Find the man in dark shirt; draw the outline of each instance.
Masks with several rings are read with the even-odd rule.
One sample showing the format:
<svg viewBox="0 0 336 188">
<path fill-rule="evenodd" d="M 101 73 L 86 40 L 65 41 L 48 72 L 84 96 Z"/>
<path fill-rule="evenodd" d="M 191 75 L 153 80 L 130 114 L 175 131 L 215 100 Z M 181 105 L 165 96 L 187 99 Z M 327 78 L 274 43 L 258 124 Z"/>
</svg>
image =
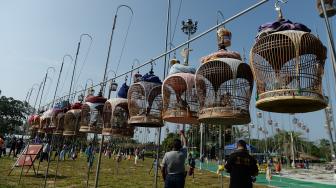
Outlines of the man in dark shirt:
<svg viewBox="0 0 336 188">
<path fill-rule="evenodd" d="M 253 186 L 253 182 L 252 177 L 257 176 L 258 174 L 258 168 L 256 162 L 256 161 L 253 157 L 249 155 L 248 150 L 247 152 L 246 142 L 242 140 L 239 140 L 237 144 L 237 151 L 233 153 L 230 155 L 228 160 L 226 163 L 225 168 L 230 175 L 230 188 L 252 188 Z"/>
</svg>

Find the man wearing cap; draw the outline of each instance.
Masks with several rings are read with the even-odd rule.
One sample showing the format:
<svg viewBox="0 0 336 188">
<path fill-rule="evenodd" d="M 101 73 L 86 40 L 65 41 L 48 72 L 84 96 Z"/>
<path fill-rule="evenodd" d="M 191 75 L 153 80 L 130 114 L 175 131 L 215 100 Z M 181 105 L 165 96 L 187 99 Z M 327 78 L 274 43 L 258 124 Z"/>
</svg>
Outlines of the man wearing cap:
<svg viewBox="0 0 336 188">
<path fill-rule="evenodd" d="M 258 175 L 258 169 L 256 160 L 250 155 L 249 154 L 247 150 L 246 142 L 240 139 L 237 143 L 237 151 L 236 151 L 230 155 L 228 160 L 225 165 L 225 168 L 228 173 L 230 173 L 230 188 L 252 188 L 253 186 L 253 178 Z"/>
<path fill-rule="evenodd" d="M 187 145 L 185 136 L 183 131 L 180 132 L 183 142 L 183 146 L 182 148 L 182 143 L 180 139 L 175 139 L 173 142 L 172 151 L 167 152 L 164 156 L 161 165 L 161 171 L 165 184 L 164 188 L 184 188 L 186 172 L 185 169 L 185 161 L 187 157 L 187 149 L 186 145 Z"/>
</svg>

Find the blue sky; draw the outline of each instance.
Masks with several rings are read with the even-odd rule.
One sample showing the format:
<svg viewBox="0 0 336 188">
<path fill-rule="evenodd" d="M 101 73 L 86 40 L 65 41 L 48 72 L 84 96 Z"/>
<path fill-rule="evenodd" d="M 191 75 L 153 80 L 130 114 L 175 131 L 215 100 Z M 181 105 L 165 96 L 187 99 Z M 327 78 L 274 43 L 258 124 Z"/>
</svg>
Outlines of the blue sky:
<svg viewBox="0 0 336 188">
<path fill-rule="evenodd" d="M 93 37 L 92 46 L 84 65 L 83 61 L 89 45 L 88 39 L 83 41 L 78 61 L 78 69 L 82 69 L 81 73 L 77 72 L 76 76 L 79 82 L 74 87 L 78 89 L 83 88 L 86 80 L 90 78 L 96 83 L 102 80 L 112 22 L 116 7 L 121 4 L 126 4 L 132 7 L 134 14 L 132 23 L 118 73 L 122 73 L 129 69 L 134 59 L 138 58 L 142 63 L 162 53 L 164 48 L 167 1 L 161 0 L 102 0 L 98 1 L 82 0 L 60 0 L 56 1 L 46 0 L 0 0 L 0 87 L 3 95 L 10 96 L 24 100 L 28 89 L 35 83 L 41 82 L 47 67 L 54 66 L 58 73 L 63 55 L 70 54 L 74 57 L 80 34 L 87 33 Z M 257 0 L 216 0 L 208 1 L 182 0 L 181 12 L 177 21 L 177 26 L 173 42 L 176 46 L 186 40 L 186 35 L 180 31 L 181 21 L 190 18 L 199 21 L 197 34 L 213 26 L 216 22 L 216 10 L 222 11 L 226 19 L 231 16 L 257 2 Z M 225 25 L 233 34 L 231 50 L 237 51 L 242 54 L 245 48 L 247 58 L 259 25 L 276 19 L 277 14 L 274 10 L 274 1 L 272 0 L 253 11 Z M 301 22 L 310 27 L 313 33 L 317 33 L 325 45 L 327 45 L 324 23 L 319 17 L 315 7 L 315 0 L 290 0 L 282 8 L 285 17 L 295 22 Z M 114 71 L 117 64 L 130 16 L 129 12 L 125 9 L 120 9 L 111 52 L 110 66 Z M 213 32 L 190 44 L 192 49 L 190 60 L 191 65 L 198 67 L 200 63 L 200 58 L 216 50 L 215 32 Z M 322 111 L 312 113 L 295 115 L 311 129 L 310 137 L 315 140 L 320 138 L 327 137 L 324 127 L 324 116 Z M 69 87 L 71 67 L 72 63 L 66 62 L 60 84 L 59 96 L 65 95 Z M 58 74 L 50 74 L 52 81 L 47 82 L 45 94 L 42 103 L 46 103 L 52 99 Z M 173 33 L 180 0 L 172 0 L 172 26 L 171 30 Z M 288 129 L 288 115 L 279 115 L 271 114 L 272 118 L 276 120 Z M 163 58 L 156 62 L 154 70 L 162 79 L 163 67 Z M 252 106 L 251 114 L 253 121 L 257 122 L 255 117 L 256 111 L 254 107 L 255 103 L 252 97 L 251 107 Z M 326 64 L 326 71 L 331 75 L 329 58 Z M 150 67 L 145 67 L 139 71 L 146 74 Z M 36 89 L 31 98 L 35 99 Z M 180 50 L 176 52 L 180 59 Z M 123 77 L 117 81 L 123 83 Z M 333 78 L 329 80 L 334 84 Z M 335 23 L 335 18 L 331 21 Z M 336 98 L 332 95 L 332 99 Z"/>
</svg>

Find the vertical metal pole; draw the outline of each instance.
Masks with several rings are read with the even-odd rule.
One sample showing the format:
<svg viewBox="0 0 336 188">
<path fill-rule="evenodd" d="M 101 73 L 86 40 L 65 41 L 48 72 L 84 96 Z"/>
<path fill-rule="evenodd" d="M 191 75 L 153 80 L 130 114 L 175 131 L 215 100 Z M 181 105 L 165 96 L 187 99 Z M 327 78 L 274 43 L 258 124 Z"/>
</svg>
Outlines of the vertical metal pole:
<svg viewBox="0 0 336 188">
<path fill-rule="evenodd" d="M 100 145 L 99 154 L 97 166 L 95 181 L 95 186 L 93 187 L 97 188 L 98 187 L 99 175 L 100 169 L 101 159 L 103 147 L 104 140 L 104 136 L 103 134 L 101 140 Z"/>
<path fill-rule="evenodd" d="M 200 135 L 201 133 L 200 138 L 200 160 L 203 160 L 202 159 L 203 153 L 203 129 L 204 127 L 202 122 L 200 125 Z M 202 163 L 204 162 L 201 161 L 200 163 L 200 169 L 202 169 Z"/>
<path fill-rule="evenodd" d="M 331 53 L 332 58 L 335 59 L 336 59 L 336 52 L 335 47 L 334 40 L 330 24 L 328 18 L 326 11 L 325 5 L 324 2 L 325 2 L 324 0 L 320 0 L 322 9 L 323 11 L 324 18 L 326 29 L 327 29 L 328 39 L 330 43 Z M 334 71 L 334 76 L 336 80 L 336 74 Z M 333 64 L 335 66 L 336 66 L 334 61 Z"/>
<path fill-rule="evenodd" d="M 80 47 L 80 40 L 78 43 L 76 54 L 73 68 L 72 77 L 71 79 L 69 91 L 68 102 L 70 102 L 70 99 L 72 87 L 74 76 L 76 68 L 77 61 Z"/>
<path fill-rule="evenodd" d="M 292 159 L 293 160 L 292 163 L 292 167 L 295 168 L 295 158 L 294 145 L 293 132 L 295 131 L 291 132 L 290 133 L 291 145 Z"/>
<path fill-rule="evenodd" d="M 324 109 L 326 119 L 327 133 L 329 137 L 330 141 L 330 144 L 331 154 L 335 156 L 336 158 L 336 152 L 335 148 L 332 134 L 331 129 L 330 120 L 329 115 L 327 109 Z"/>
<path fill-rule="evenodd" d="M 223 158 L 222 143 L 222 127 L 223 126 L 219 125 L 219 161 L 220 159 L 219 165 L 223 165 Z M 223 179 L 223 173 L 221 170 L 220 174 L 221 172 L 221 182 L 220 180 L 221 184 L 221 188 L 223 188 L 224 184 Z"/>
<path fill-rule="evenodd" d="M 46 81 L 48 74 L 48 70 L 43 81 L 42 89 L 41 93 L 40 102 L 39 100 L 38 110 L 40 107 L 41 103 L 44 91 Z"/>
<path fill-rule="evenodd" d="M 156 154 L 156 165 L 154 181 L 154 187 L 157 188 L 158 183 L 157 180 L 158 176 L 159 158 L 160 147 L 161 135 L 161 128 L 162 127 L 158 128 L 158 143 Z M 169 30 L 170 14 L 171 4 L 171 0 L 168 0 L 167 16 L 166 25 L 166 30 L 165 47 L 165 51 L 169 50 L 168 49 L 168 44 Z M 167 61 L 167 55 L 165 55 L 164 58 L 164 65 L 165 63 L 164 70 L 164 78 L 166 77 Z"/>
<path fill-rule="evenodd" d="M 57 92 L 59 83 L 63 68 L 64 62 L 64 57 L 68 56 L 71 57 L 70 55 L 65 55 L 63 58 L 60 70 L 58 77 L 58 78 L 55 90 L 53 99 L 51 107 L 53 108 L 54 105 Z M 49 170 L 50 165 L 51 151 L 52 153 L 51 148 L 48 153 L 48 162 L 46 171 L 44 181 L 44 188 L 46 187 L 47 178 Z M 54 141 L 54 135 L 52 135 L 52 138 L 50 147 L 52 148 Z"/>
</svg>

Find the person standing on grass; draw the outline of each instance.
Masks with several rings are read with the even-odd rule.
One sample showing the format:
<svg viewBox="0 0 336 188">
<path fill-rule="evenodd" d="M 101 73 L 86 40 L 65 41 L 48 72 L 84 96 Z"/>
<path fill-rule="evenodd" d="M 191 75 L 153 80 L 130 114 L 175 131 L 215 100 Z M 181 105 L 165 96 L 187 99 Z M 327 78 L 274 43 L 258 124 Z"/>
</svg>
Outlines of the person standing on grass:
<svg viewBox="0 0 336 188">
<path fill-rule="evenodd" d="M 164 188 L 184 188 L 186 174 L 185 167 L 185 161 L 187 157 L 187 142 L 183 131 L 180 131 L 181 136 L 183 141 L 183 146 L 182 148 L 182 143 L 180 139 L 175 139 L 173 142 L 172 151 L 166 152 L 163 158 L 161 165 L 161 171 L 163 179 L 165 184 Z"/>
<path fill-rule="evenodd" d="M 5 143 L 4 139 L 2 135 L 0 135 L 0 159 L 1 157 L 3 152 L 3 148 L 5 148 L 5 145 L 4 147 Z"/>
<path fill-rule="evenodd" d="M 15 153 L 16 155 L 15 151 L 17 143 L 16 137 L 15 136 L 11 139 L 10 146 L 10 150 L 8 155 L 10 158 L 10 156 L 13 151 L 13 157 L 16 157 Z"/>
<path fill-rule="evenodd" d="M 42 153 L 40 158 L 40 162 L 43 162 L 43 160 L 47 160 L 48 162 L 49 158 L 48 160 L 49 156 L 49 152 L 51 151 L 50 141 L 47 141 L 47 142 L 43 147 Z"/>
<path fill-rule="evenodd" d="M 139 158 L 139 148 L 136 148 L 134 153 L 135 155 L 134 164 L 137 165 L 137 162 Z"/>
<path fill-rule="evenodd" d="M 239 140 L 237 143 L 237 151 L 236 151 L 230 155 L 225 165 L 225 168 L 230 175 L 230 188 L 252 188 L 253 186 L 253 182 L 255 179 L 254 177 L 258 175 L 258 169 L 256 160 L 250 155 L 249 154 L 247 150 L 246 143 L 244 140 Z"/>
<path fill-rule="evenodd" d="M 88 166 L 89 168 L 89 172 L 91 168 L 92 168 L 94 159 L 94 149 L 92 145 L 92 144 L 91 142 L 87 148 L 86 148 L 85 152 L 87 159 Z"/>
</svg>

